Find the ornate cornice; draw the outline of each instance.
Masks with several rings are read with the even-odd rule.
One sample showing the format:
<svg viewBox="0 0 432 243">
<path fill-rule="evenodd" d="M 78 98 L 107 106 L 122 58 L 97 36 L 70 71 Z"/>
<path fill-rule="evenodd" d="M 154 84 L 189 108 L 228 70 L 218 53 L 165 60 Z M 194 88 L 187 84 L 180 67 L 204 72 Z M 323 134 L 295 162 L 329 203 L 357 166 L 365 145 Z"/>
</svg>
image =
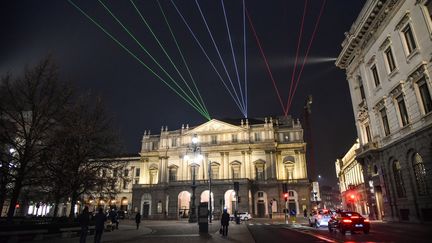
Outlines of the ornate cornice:
<svg viewBox="0 0 432 243">
<path fill-rule="evenodd" d="M 340 68 L 345 69 L 349 66 L 349 62 L 354 56 L 357 50 L 364 50 L 372 38 L 377 32 L 382 25 L 382 24 L 393 11 L 397 3 L 403 0 L 375 0 L 371 5 L 365 6 L 361 12 L 365 11 L 365 13 L 360 15 L 357 20 L 359 22 L 356 26 L 352 25 L 350 32 L 346 34 L 346 38 L 343 42 L 343 49 L 340 54 L 336 62 L 336 66 Z"/>
</svg>

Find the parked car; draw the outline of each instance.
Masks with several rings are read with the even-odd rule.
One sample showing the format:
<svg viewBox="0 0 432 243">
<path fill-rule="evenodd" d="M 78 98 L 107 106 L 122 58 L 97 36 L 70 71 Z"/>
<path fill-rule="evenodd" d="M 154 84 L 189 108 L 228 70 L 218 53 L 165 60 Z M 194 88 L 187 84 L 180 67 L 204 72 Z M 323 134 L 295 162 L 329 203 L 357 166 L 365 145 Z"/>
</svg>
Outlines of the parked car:
<svg viewBox="0 0 432 243">
<path fill-rule="evenodd" d="M 241 212 L 243 213 L 238 213 L 238 218 L 239 216 L 240 220 L 245 221 L 249 221 L 247 220 L 252 219 L 252 216 L 247 212 Z M 235 218 L 234 214 L 231 214 L 230 217 L 230 221 L 234 221 L 235 219 Z"/>
<path fill-rule="evenodd" d="M 370 224 L 369 219 L 365 218 L 358 213 L 356 212 L 340 212 L 331 217 L 330 221 L 328 223 L 328 228 L 330 232 L 337 230 L 344 234 L 348 231 L 353 232 L 358 231 L 362 231 L 366 234 L 368 234 L 370 230 Z"/>
<path fill-rule="evenodd" d="M 328 226 L 328 223 L 331 217 L 332 213 L 330 210 L 326 209 L 320 209 L 316 211 L 314 211 L 312 212 L 309 217 L 309 224 L 311 227 L 315 227 L 318 228 L 322 226 Z"/>
<path fill-rule="evenodd" d="M 249 221 L 247 220 L 252 219 L 252 217 L 248 212 L 243 212 L 239 214 L 240 220 Z"/>
</svg>

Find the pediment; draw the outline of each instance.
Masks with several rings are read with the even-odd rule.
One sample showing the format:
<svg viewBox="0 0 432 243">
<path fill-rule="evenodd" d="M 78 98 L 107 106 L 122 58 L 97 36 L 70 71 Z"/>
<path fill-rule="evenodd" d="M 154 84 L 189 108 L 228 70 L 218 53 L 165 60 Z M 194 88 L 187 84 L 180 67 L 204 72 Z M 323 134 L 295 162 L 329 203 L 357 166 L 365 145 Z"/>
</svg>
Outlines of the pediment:
<svg viewBox="0 0 432 243">
<path fill-rule="evenodd" d="M 239 126 L 237 126 L 224 122 L 214 119 L 211 120 L 190 130 L 185 134 L 195 134 L 206 133 L 221 132 L 219 133 L 228 132 L 241 131 L 246 129 Z"/>
</svg>

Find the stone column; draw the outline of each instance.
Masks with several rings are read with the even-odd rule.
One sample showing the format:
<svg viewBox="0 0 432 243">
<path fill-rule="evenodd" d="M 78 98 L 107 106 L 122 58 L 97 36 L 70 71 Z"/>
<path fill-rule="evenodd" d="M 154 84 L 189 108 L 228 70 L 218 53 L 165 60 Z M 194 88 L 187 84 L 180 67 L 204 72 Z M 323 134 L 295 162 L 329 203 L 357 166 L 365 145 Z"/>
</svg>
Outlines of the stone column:
<svg viewBox="0 0 432 243">
<path fill-rule="evenodd" d="M 271 169 L 270 167 L 271 171 L 271 178 L 275 179 L 276 178 L 275 173 L 276 171 L 275 164 L 273 151 L 268 152 L 270 153 L 270 163 Z"/>
<path fill-rule="evenodd" d="M 220 171 L 221 175 L 220 176 L 221 179 L 226 179 L 225 176 L 224 171 L 225 171 L 224 167 L 225 168 L 224 158 L 224 154 L 222 151 L 220 154 L 220 162 L 221 166 Z"/>
<path fill-rule="evenodd" d="M 158 172 L 158 183 L 161 183 L 162 181 L 162 177 L 163 179 L 162 175 L 163 161 L 162 163 L 163 158 L 161 157 L 159 157 L 159 161 Z"/>
<path fill-rule="evenodd" d="M 242 151 L 241 153 L 242 153 L 241 169 L 241 173 L 240 177 L 242 178 L 246 178 L 247 177 L 246 174 L 246 163 L 245 156 L 245 152 Z"/>
<path fill-rule="evenodd" d="M 232 178 L 230 177 L 229 168 L 230 167 L 229 162 L 230 162 L 229 159 L 229 154 L 227 151 L 225 154 L 225 168 L 224 166 L 225 171 L 224 173 L 227 179 L 228 179 Z"/>
</svg>

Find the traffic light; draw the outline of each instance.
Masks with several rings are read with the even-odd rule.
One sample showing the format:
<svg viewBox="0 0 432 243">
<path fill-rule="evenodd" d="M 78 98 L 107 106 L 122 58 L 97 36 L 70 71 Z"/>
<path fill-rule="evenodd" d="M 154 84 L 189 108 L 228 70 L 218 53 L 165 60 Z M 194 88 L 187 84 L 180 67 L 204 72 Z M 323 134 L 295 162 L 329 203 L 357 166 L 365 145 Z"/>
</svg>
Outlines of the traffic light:
<svg viewBox="0 0 432 243">
<path fill-rule="evenodd" d="M 350 193 L 348 196 L 348 201 L 353 202 L 355 201 L 356 197 L 354 193 Z"/>
<path fill-rule="evenodd" d="M 284 193 L 284 197 L 285 201 L 288 201 L 288 193 Z"/>
</svg>

